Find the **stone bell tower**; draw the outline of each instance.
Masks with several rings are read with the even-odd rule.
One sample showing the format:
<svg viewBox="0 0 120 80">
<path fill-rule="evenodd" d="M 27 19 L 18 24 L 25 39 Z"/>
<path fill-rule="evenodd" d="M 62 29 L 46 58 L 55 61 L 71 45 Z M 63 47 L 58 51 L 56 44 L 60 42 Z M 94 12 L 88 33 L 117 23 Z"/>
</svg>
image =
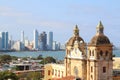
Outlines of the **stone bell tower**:
<svg viewBox="0 0 120 80">
<path fill-rule="evenodd" d="M 73 32 L 73 35 L 69 40 L 66 45 L 66 49 L 65 64 L 66 72 L 66 76 L 73 76 L 77 78 L 75 79 L 86 80 L 87 75 L 85 74 L 87 74 L 86 59 L 87 59 L 86 56 L 86 44 L 83 39 L 79 36 L 79 30 L 77 25 L 76 25 Z"/>
<path fill-rule="evenodd" d="M 113 72 L 112 67 L 113 67 L 112 52 L 112 43 L 111 45 L 110 41 L 106 35 L 105 37 L 103 30 L 104 32 L 104 28 L 100 20 L 99 25 L 98 23 L 96 30 L 97 28 L 97 32 L 95 36 L 93 37 L 88 45 L 88 51 L 87 58 L 88 56 L 87 65 L 87 80 L 113 80 L 112 77 L 112 70 Z"/>
</svg>

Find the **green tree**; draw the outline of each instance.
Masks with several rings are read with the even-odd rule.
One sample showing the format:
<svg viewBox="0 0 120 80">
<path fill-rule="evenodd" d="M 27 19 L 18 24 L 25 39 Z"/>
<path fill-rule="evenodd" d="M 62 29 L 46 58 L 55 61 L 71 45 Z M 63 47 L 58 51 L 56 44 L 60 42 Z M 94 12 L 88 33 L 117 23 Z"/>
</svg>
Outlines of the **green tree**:
<svg viewBox="0 0 120 80">
<path fill-rule="evenodd" d="M 49 57 L 43 58 L 43 60 L 39 63 L 43 64 L 52 63 L 56 63 L 56 59 L 53 58 L 53 57 L 47 56 Z"/>
<path fill-rule="evenodd" d="M 9 55 L 1 55 L 0 58 L 0 62 L 3 63 L 9 63 L 12 59 L 13 58 Z"/>
<path fill-rule="evenodd" d="M 29 74 L 28 72 L 27 79 L 28 80 L 42 80 L 40 79 L 44 77 L 41 75 L 41 72 L 30 72 Z"/>
<path fill-rule="evenodd" d="M 42 57 L 44 56 L 40 55 L 36 58 L 39 59 L 40 59 L 40 60 L 44 58 Z"/>
<path fill-rule="evenodd" d="M 14 80 L 18 80 L 18 78 L 16 74 L 8 71 L 3 71 L 5 72 L 0 72 L 0 80 L 8 80 L 9 79 Z"/>
</svg>

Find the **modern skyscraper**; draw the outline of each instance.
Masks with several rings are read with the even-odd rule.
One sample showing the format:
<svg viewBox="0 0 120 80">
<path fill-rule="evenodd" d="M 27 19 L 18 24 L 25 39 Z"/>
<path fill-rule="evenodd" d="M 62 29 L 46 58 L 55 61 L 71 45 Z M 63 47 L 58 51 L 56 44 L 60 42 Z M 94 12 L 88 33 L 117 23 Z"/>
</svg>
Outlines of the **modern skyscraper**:
<svg viewBox="0 0 120 80">
<path fill-rule="evenodd" d="M 49 32 L 48 39 L 48 49 L 51 50 L 52 50 L 53 44 L 53 32 Z"/>
<path fill-rule="evenodd" d="M 2 44 L 2 50 L 4 50 L 8 49 L 8 32 L 0 32 L 0 38 L 2 39 L 1 42 L 2 40 L 1 46 Z"/>
<path fill-rule="evenodd" d="M 23 44 L 25 40 L 24 39 L 24 31 L 21 31 L 21 41 Z"/>
<path fill-rule="evenodd" d="M 47 36 L 46 32 L 44 32 L 40 34 L 39 39 L 39 49 L 42 50 L 47 50 Z"/>
<path fill-rule="evenodd" d="M 0 50 L 2 50 L 2 38 L 0 36 Z"/>
<path fill-rule="evenodd" d="M 34 44 L 33 48 L 36 50 L 38 50 L 38 31 L 36 30 L 34 30 Z"/>
<path fill-rule="evenodd" d="M 8 49 L 8 35 L 9 37 L 8 32 L 5 32 L 5 41 L 4 46 L 5 44 L 5 49 Z"/>
<path fill-rule="evenodd" d="M 24 35 L 24 31 L 21 31 L 21 50 L 24 50 L 25 48 L 25 42 Z"/>
</svg>

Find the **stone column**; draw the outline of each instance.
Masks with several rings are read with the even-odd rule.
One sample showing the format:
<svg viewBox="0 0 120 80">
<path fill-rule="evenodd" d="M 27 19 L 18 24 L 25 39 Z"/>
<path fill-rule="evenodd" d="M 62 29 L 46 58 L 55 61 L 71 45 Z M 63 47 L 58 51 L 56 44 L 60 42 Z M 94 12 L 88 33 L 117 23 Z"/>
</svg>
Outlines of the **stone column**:
<svg viewBox="0 0 120 80">
<path fill-rule="evenodd" d="M 91 61 L 87 60 L 87 80 L 90 80 L 90 62 Z"/>
</svg>

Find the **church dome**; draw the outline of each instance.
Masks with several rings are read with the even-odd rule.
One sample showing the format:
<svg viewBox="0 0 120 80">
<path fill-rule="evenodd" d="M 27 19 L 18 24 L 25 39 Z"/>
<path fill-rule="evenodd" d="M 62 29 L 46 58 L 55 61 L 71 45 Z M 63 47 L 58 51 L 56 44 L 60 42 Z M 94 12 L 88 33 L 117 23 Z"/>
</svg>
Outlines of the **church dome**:
<svg viewBox="0 0 120 80">
<path fill-rule="evenodd" d="M 105 44 L 110 44 L 110 41 L 107 36 L 103 35 L 95 35 L 91 40 L 90 44 L 96 44 L 94 45 Z"/>
<path fill-rule="evenodd" d="M 103 24 L 102 26 L 101 20 L 99 24 L 98 23 L 96 30 L 97 28 L 97 32 L 95 36 L 91 39 L 90 44 L 95 45 L 106 44 L 110 44 L 110 41 L 108 37 L 104 35 L 103 28 L 104 30 Z"/>
<path fill-rule="evenodd" d="M 74 45 L 74 43 L 76 40 L 81 43 L 84 43 L 84 41 L 79 35 L 79 30 L 77 26 L 77 24 L 74 29 L 74 36 L 69 39 L 67 43 L 67 45 L 72 46 Z"/>
<path fill-rule="evenodd" d="M 77 41 L 85 43 L 84 42 L 84 40 L 80 37 L 71 37 L 67 43 L 67 45 L 72 46 L 74 45 L 74 43 L 76 40 L 77 38 Z"/>
</svg>

